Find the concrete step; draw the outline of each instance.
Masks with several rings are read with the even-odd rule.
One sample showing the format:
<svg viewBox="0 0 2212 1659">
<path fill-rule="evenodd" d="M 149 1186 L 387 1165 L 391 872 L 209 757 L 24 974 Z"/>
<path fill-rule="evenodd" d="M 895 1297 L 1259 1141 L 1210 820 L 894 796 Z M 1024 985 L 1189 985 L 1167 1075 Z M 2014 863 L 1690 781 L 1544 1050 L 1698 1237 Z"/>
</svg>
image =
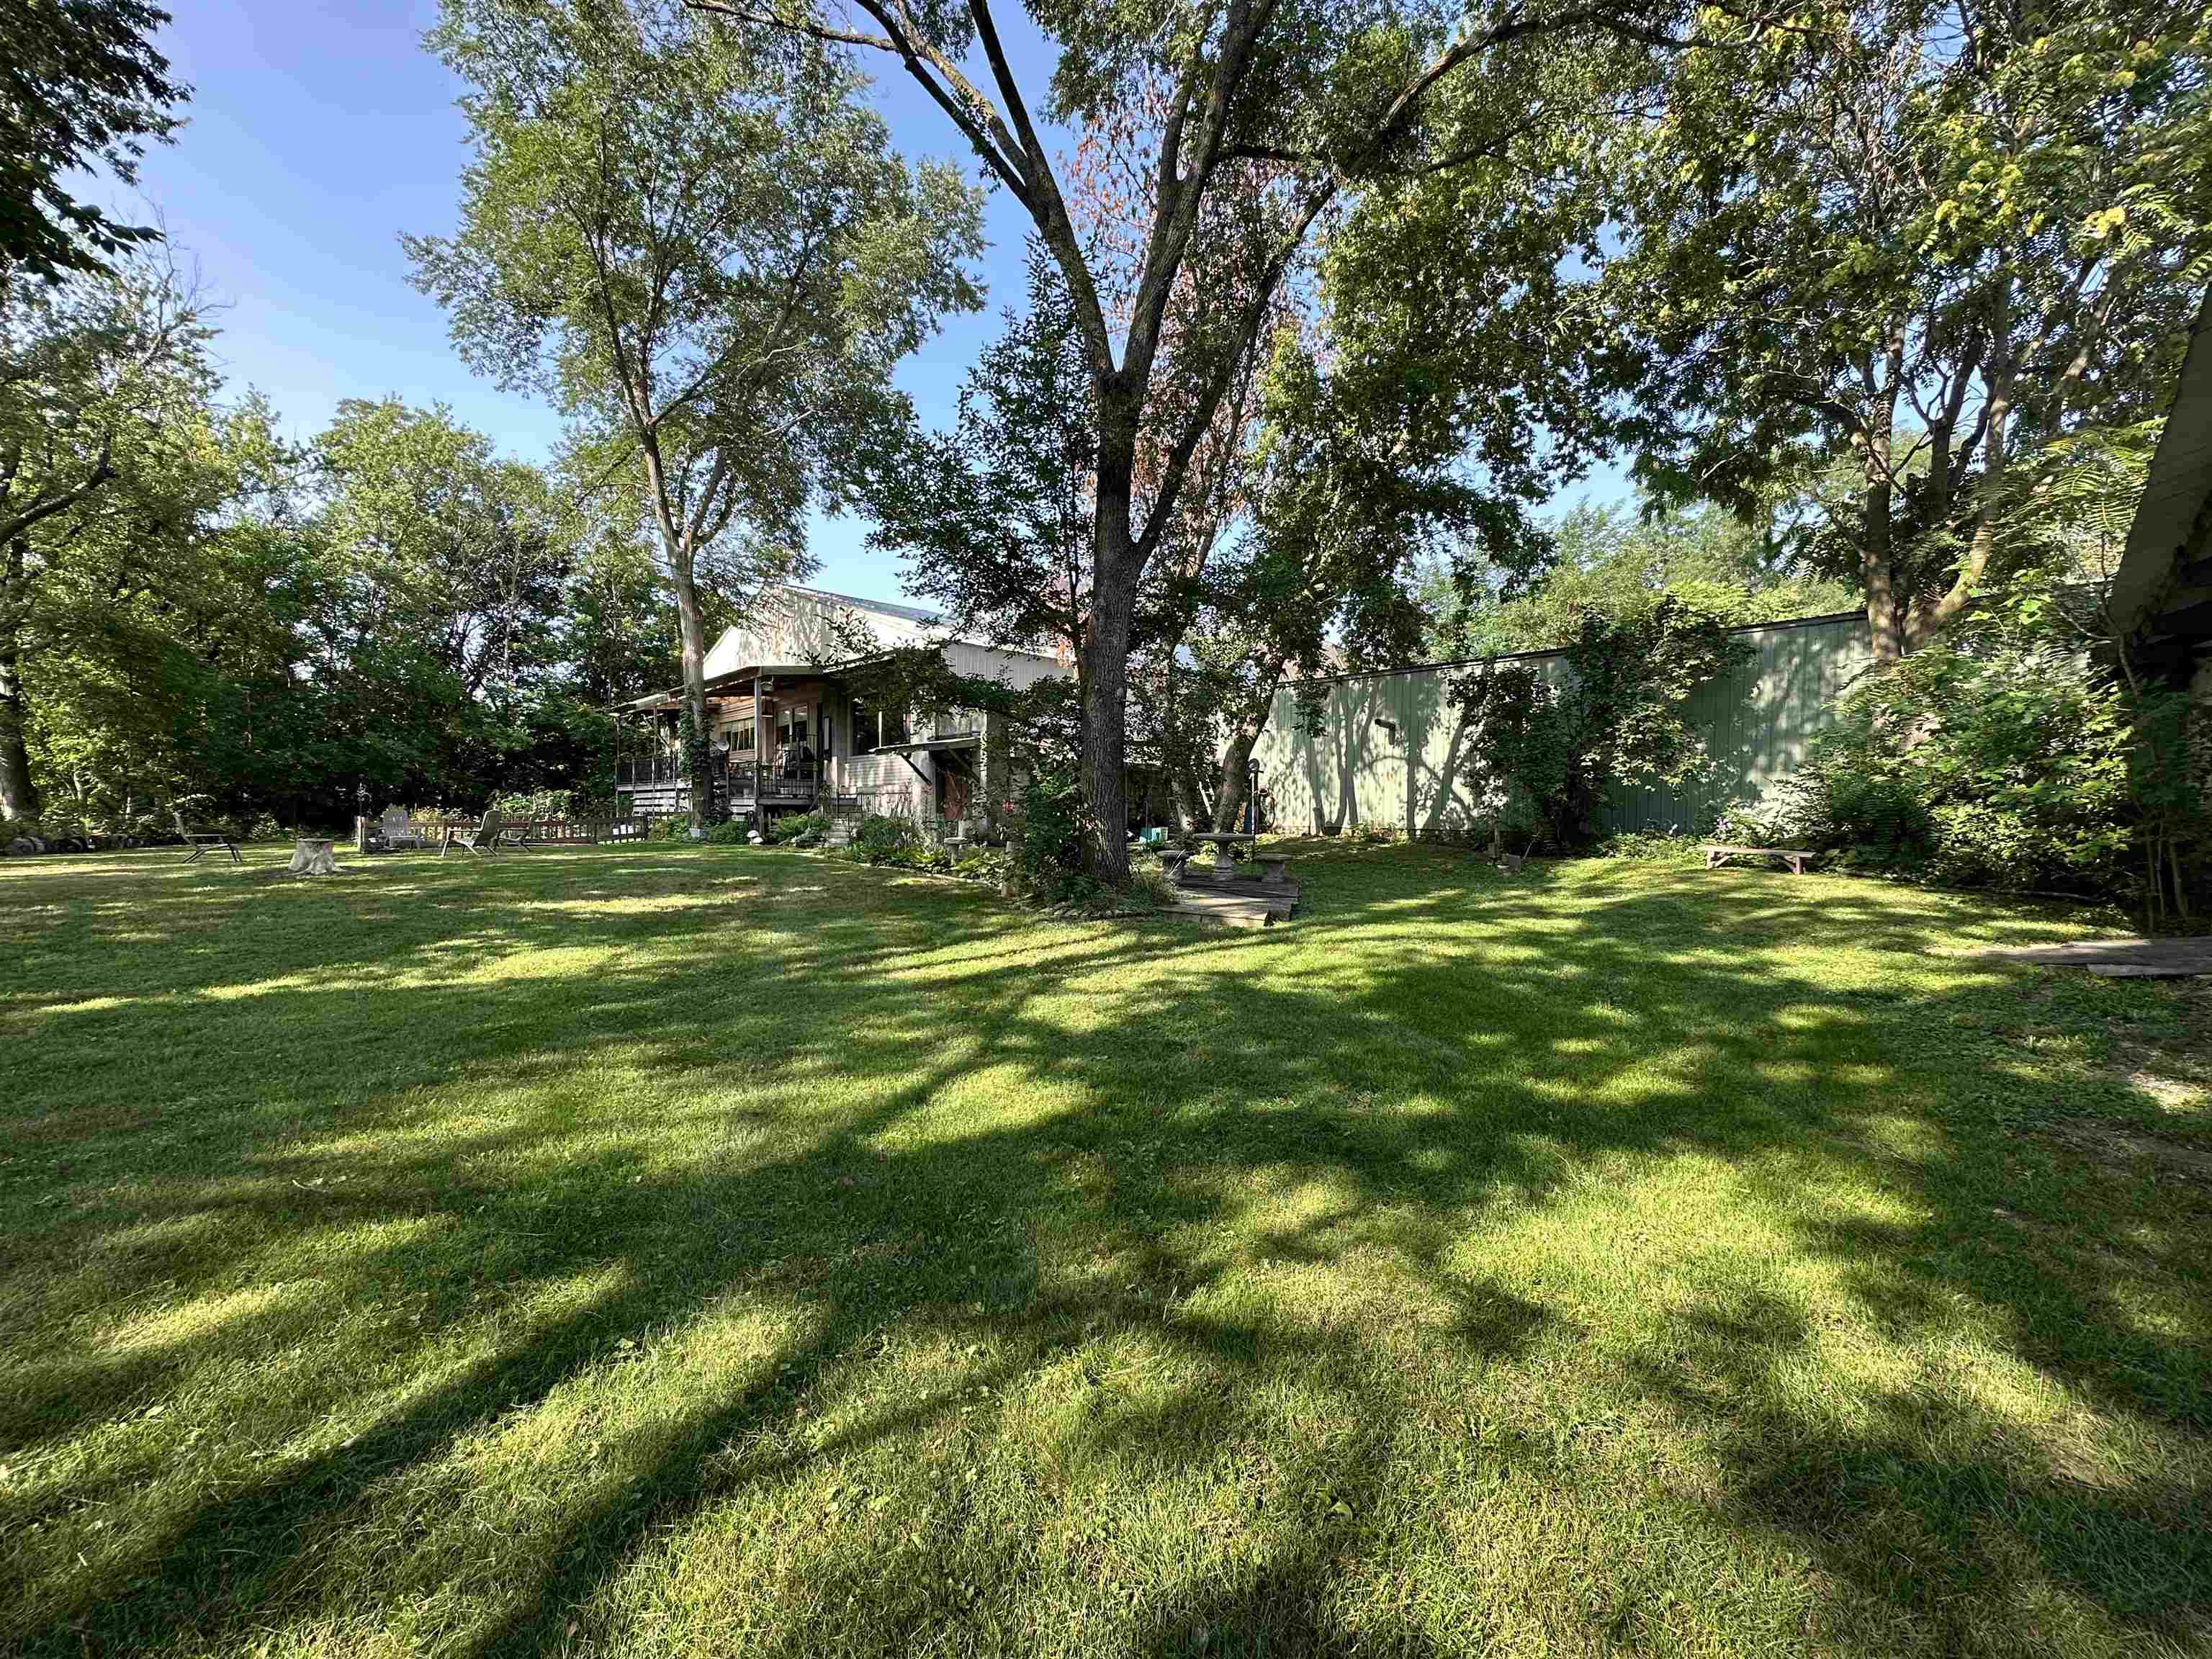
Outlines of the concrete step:
<svg viewBox="0 0 2212 1659">
<path fill-rule="evenodd" d="M 1175 896 L 1177 908 L 1187 914 L 1197 915 L 1225 926 L 1242 928 L 1262 928 L 1288 917 L 1288 908 L 1279 908 L 1267 901 L 1223 890 L 1206 891 L 1201 889 L 1178 888 Z"/>
</svg>

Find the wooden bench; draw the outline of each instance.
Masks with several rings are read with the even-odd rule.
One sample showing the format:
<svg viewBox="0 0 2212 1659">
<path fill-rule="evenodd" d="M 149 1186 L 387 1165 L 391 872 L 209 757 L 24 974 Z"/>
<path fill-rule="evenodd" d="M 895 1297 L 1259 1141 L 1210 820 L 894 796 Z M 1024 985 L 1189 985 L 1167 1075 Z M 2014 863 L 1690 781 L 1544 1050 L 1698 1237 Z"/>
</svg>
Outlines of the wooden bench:
<svg viewBox="0 0 2212 1659">
<path fill-rule="evenodd" d="M 1705 867 L 1709 870 L 1719 867 L 1733 856 L 1756 856 L 1777 859 L 1784 862 L 1793 874 L 1802 875 L 1808 860 L 1818 854 L 1801 850 L 1710 844 L 1705 847 Z"/>
</svg>

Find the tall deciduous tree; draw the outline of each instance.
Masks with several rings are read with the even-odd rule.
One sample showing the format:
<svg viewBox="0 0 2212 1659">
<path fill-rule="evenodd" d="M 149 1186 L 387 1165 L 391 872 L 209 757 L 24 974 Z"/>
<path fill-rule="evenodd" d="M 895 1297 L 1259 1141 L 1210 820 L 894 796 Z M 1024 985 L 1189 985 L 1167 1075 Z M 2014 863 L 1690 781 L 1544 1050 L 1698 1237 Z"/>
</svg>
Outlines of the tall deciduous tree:
<svg viewBox="0 0 2212 1659">
<path fill-rule="evenodd" d="M 2203 0 L 2083 0 L 2038 9 L 2010 0 L 1827 0 L 1773 27 L 1721 24 L 1729 50 L 1685 58 L 1629 180 L 1626 251 L 1607 276 L 1653 363 L 1641 397 L 1643 471 L 1665 492 L 1748 505 L 1778 469 L 1802 465 L 1806 447 L 1849 453 L 1858 484 L 1826 546 L 1846 554 L 1880 655 L 1894 658 L 1957 618 L 2002 556 L 2002 527 L 2025 458 L 2071 431 L 2139 421 L 2163 404 L 2193 307 L 2212 268 L 2212 26 Z"/>
<path fill-rule="evenodd" d="M 18 267 L 46 280 L 100 268 L 102 259 L 158 238 L 154 228 L 122 223 L 70 192 L 70 174 L 101 168 L 124 185 L 134 184 L 145 139 L 167 139 L 179 122 L 173 109 L 189 97 L 189 88 L 171 77 L 169 63 L 151 41 L 169 15 L 143 0 L 11 0 L 0 13 L 0 278 Z"/>
<path fill-rule="evenodd" d="M 406 238 L 419 284 L 447 307 L 463 356 L 504 385 L 546 391 L 580 427 L 586 464 L 629 471 L 678 607 L 697 830 L 708 816 L 704 587 L 744 595 L 798 562 L 809 502 L 837 495 L 857 434 L 901 413 L 890 370 L 932 330 L 940 312 L 978 303 L 964 264 L 980 249 L 979 204 L 949 168 L 908 167 L 890 151 L 883 124 L 860 103 L 860 79 L 817 45 L 700 18 L 669 0 L 459 0 L 428 41 L 473 89 L 462 101 L 477 144 L 456 236 Z"/>
<path fill-rule="evenodd" d="M 167 261 L 139 258 L 116 273 L 94 272 L 51 286 L 22 266 L 0 276 L 0 819 L 36 817 L 40 804 L 24 740 L 30 693 L 24 677 L 25 658 L 48 642 L 52 599 L 73 562 L 119 553 L 127 586 L 136 586 L 174 550 L 173 529 L 201 507 L 189 440 L 212 385 L 201 301 Z M 122 541 L 106 533 L 121 519 L 134 527 Z"/>
<path fill-rule="evenodd" d="M 988 0 L 957 7 L 855 0 L 866 25 L 797 5 L 691 0 L 700 9 L 776 24 L 819 40 L 895 58 L 945 113 L 1030 218 L 1065 280 L 1087 360 L 1097 456 L 1083 665 L 1085 786 L 1099 833 L 1093 872 L 1115 884 L 1126 879 L 1125 704 L 1139 580 L 1175 526 L 1195 456 L 1267 325 L 1280 285 L 1324 215 L 1373 179 L 1451 167 L 1496 149 L 1526 115 L 1514 81 L 1565 34 L 1607 29 L 1653 37 L 1686 8 L 1659 0 L 1540 0 L 1480 19 L 1427 7 L 1390 8 L 1312 0 L 1231 0 L 1218 8 L 1154 4 L 1108 8 L 1056 0 L 1030 8 L 1060 49 L 1044 113 L 1091 132 L 1109 132 L 1130 161 L 1123 235 L 1085 235 L 1063 172 L 1012 68 Z M 1437 89 L 1468 76 L 1486 79 L 1495 96 L 1465 103 L 1486 117 L 1435 130 L 1427 118 Z M 980 80 L 968 71 L 970 49 L 981 54 Z"/>
<path fill-rule="evenodd" d="M 886 430 L 867 447 L 857 494 L 875 523 L 871 543 L 903 556 L 906 589 L 933 605 L 952 629 L 995 643 L 1034 647 L 1042 643 L 1074 656 L 1082 644 L 1087 612 L 1089 548 L 1095 473 L 1095 433 L 1087 416 L 1088 373 L 1082 343 L 1058 269 L 1034 242 L 1028 254 L 1025 305 L 1005 313 L 1006 331 L 984 349 L 960 392 L 953 428 L 946 433 Z"/>
</svg>

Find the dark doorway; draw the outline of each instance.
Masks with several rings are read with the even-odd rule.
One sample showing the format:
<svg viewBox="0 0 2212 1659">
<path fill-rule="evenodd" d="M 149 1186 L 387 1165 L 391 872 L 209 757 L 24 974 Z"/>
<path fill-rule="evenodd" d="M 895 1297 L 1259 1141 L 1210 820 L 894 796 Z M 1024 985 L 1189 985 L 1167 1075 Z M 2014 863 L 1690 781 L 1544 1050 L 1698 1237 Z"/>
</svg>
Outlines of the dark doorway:
<svg viewBox="0 0 2212 1659">
<path fill-rule="evenodd" d="M 936 781 L 937 811 L 941 817 L 956 821 L 969 817 L 973 802 L 975 778 L 972 757 L 965 751 L 945 750 L 935 755 L 933 769 Z"/>
</svg>

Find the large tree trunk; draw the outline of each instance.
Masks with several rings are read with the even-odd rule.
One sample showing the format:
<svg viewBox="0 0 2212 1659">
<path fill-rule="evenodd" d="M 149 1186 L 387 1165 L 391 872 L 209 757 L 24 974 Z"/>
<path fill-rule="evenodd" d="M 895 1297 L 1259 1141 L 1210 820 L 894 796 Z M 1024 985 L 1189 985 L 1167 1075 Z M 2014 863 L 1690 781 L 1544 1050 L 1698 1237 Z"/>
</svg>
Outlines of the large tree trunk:
<svg viewBox="0 0 2212 1659">
<path fill-rule="evenodd" d="M 1172 771 L 1173 802 L 1178 831 L 1188 831 L 1211 822 L 1211 811 L 1206 802 L 1200 780 L 1191 768 L 1177 763 Z"/>
<path fill-rule="evenodd" d="M 1897 484 L 1893 469 L 1895 423 L 1905 349 L 1902 330 L 1893 330 L 1878 358 L 1870 354 L 1858 366 L 1869 395 L 1863 422 L 1855 435 L 1863 465 L 1862 501 L 1863 519 L 1861 555 L 1862 580 L 1872 651 L 1878 662 L 1899 659 L 1906 649 L 1905 596 L 1899 593 L 1894 519 Z"/>
<path fill-rule="evenodd" d="M 2008 338 L 2009 315 L 2000 312 L 1990 356 L 1982 472 L 1969 546 L 1950 586 L 1941 597 L 1923 596 L 1911 619 L 1910 643 L 1915 649 L 1928 642 L 1966 612 L 1996 549 L 1998 519 L 2003 504 L 2008 456 L 2009 417 L 2014 398 L 2013 362 Z"/>
<path fill-rule="evenodd" d="M 0 575 L 0 821 L 12 822 L 38 817 L 41 805 L 31 774 L 24 734 L 24 696 L 21 676 L 21 629 L 27 605 L 24 544 L 19 537 L 10 540 L 7 547 L 3 577 Z"/>
<path fill-rule="evenodd" d="M 685 719 L 681 723 L 684 768 L 690 787 L 691 831 L 695 838 L 704 835 L 713 818 L 713 791 L 708 767 L 708 744 L 704 669 L 705 646 L 703 617 L 689 549 L 671 550 L 671 562 L 678 605 Z M 756 712 L 757 744 L 765 741 Z"/>
<path fill-rule="evenodd" d="M 1133 531 L 1133 500 L 1139 417 L 1138 401 L 1115 379 L 1100 386 L 1096 396 L 1100 431 L 1093 528 L 1093 582 L 1088 628 L 1079 658 L 1082 681 L 1082 782 L 1094 826 L 1090 872 L 1103 884 L 1122 888 L 1128 881 L 1126 728 L 1128 664 L 1136 591 L 1142 563 Z"/>
<path fill-rule="evenodd" d="M 1905 641 L 1897 591 L 1893 519 L 1895 485 L 1892 470 L 1893 418 L 1890 410 L 1881 408 L 1863 442 L 1863 465 L 1862 574 L 1871 647 L 1876 660 L 1893 661 L 1904 656 Z"/>
<path fill-rule="evenodd" d="M 1225 747 L 1220 763 L 1219 787 L 1215 804 L 1213 829 L 1224 832 L 1239 830 L 1248 791 L 1248 766 L 1256 734 L 1240 722 Z"/>
<path fill-rule="evenodd" d="M 1126 706 L 1128 650 L 1134 595 L 1127 592 L 1109 595 L 1102 580 L 1096 592 L 1090 629 L 1082 655 L 1084 727 L 1082 781 L 1093 824 L 1091 870 L 1098 881 L 1112 886 L 1126 886 L 1128 877 L 1126 760 Z"/>
</svg>

